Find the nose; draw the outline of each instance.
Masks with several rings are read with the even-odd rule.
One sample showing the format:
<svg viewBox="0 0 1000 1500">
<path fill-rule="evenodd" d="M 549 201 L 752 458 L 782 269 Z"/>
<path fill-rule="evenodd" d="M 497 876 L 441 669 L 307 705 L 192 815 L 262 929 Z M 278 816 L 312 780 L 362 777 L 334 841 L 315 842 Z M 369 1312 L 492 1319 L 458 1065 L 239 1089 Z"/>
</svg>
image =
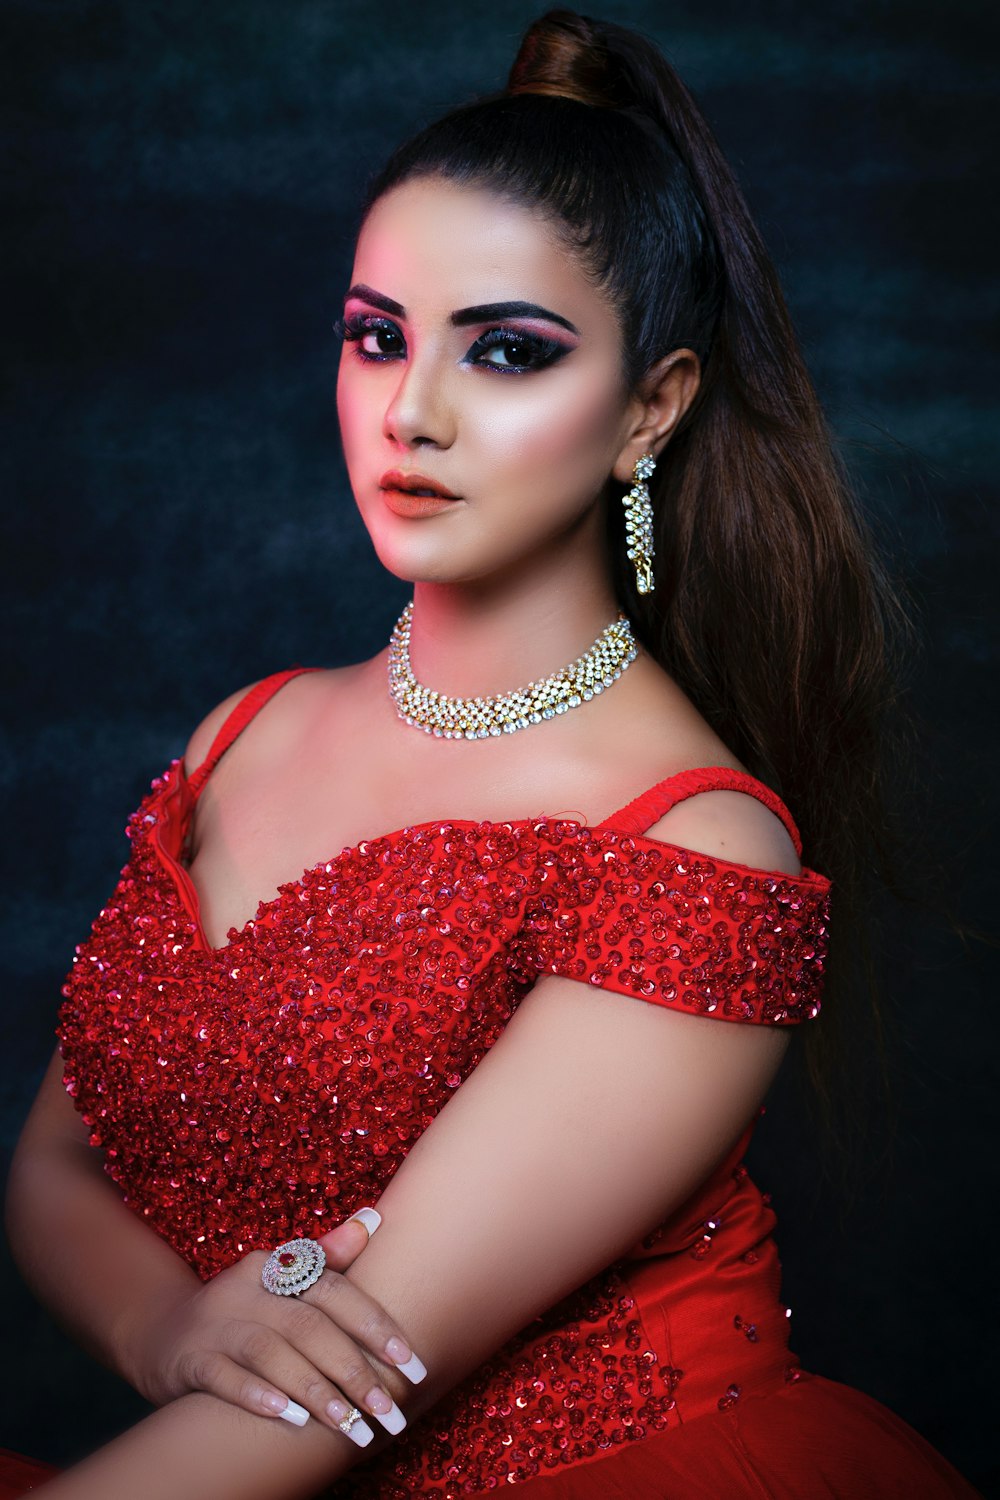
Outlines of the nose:
<svg viewBox="0 0 1000 1500">
<path fill-rule="evenodd" d="M 447 394 L 445 373 L 428 349 L 424 357 L 418 358 L 411 356 L 399 365 L 398 382 L 384 413 L 383 436 L 405 447 L 431 446 L 441 448 L 448 448 L 455 437 L 455 417 Z"/>
</svg>

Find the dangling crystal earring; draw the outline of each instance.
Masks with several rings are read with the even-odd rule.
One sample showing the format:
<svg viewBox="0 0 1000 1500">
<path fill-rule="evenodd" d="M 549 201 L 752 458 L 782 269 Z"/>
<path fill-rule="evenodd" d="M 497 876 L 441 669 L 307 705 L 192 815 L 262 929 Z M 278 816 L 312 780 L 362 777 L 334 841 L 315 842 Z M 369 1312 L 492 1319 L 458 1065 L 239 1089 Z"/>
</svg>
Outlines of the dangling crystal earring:
<svg viewBox="0 0 1000 1500">
<path fill-rule="evenodd" d="M 634 464 L 632 489 L 622 497 L 626 516 L 627 556 L 635 562 L 637 591 L 641 594 L 651 593 L 654 587 L 652 509 L 647 481 L 654 472 L 656 461 L 652 453 L 643 453 Z"/>
</svg>

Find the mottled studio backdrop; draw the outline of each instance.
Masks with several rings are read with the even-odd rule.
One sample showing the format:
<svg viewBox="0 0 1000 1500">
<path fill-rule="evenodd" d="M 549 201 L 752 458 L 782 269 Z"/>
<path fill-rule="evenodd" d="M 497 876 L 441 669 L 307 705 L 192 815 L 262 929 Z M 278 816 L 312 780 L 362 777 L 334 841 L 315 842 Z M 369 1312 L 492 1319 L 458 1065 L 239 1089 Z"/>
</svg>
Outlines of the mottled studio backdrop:
<svg viewBox="0 0 1000 1500">
<path fill-rule="evenodd" d="M 379 651 L 409 592 L 375 561 L 346 484 L 335 425 L 333 321 L 349 270 L 355 207 L 366 178 L 399 138 L 448 106 L 501 83 L 533 4 L 438 0 L 428 4 L 319 0 L 3 0 L 4 165 L 13 168 L 3 238 L 13 280 L 2 331 L 11 356 L 3 466 L 5 652 L 3 902 L 2 1144 L 8 1154 L 50 1054 L 61 976 L 125 859 L 124 818 L 210 706 L 245 682 L 294 662 L 338 664 Z M 985 882 L 995 871 L 996 666 L 996 444 L 988 423 L 988 329 L 998 225 L 990 216 L 992 8 L 924 0 L 837 0 L 811 7 L 760 0 L 605 1 L 602 14 L 651 32 L 694 90 L 740 175 L 780 271 L 815 380 L 886 546 L 920 607 L 927 644 L 914 684 L 929 754 L 929 795 L 912 813 L 954 858 L 954 903 L 970 921 L 991 924 Z M 758 1134 L 754 1173 L 774 1195 L 796 1346 L 806 1364 L 888 1402 L 987 1489 L 995 1477 L 995 1335 L 986 1328 L 995 1273 L 991 1068 L 996 956 L 906 913 L 891 916 L 888 970 L 901 1024 L 896 1069 L 901 1118 L 893 1169 L 865 1188 L 852 1211 L 813 1184 L 815 1145 L 800 1111 L 781 1089 Z M 0 1442 L 61 1464 L 143 1412 L 137 1397 L 75 1349 L 16 1281 L 8 1256 L 0 1267 L 17 1358 L 4 1357 Z"/>
</svg>

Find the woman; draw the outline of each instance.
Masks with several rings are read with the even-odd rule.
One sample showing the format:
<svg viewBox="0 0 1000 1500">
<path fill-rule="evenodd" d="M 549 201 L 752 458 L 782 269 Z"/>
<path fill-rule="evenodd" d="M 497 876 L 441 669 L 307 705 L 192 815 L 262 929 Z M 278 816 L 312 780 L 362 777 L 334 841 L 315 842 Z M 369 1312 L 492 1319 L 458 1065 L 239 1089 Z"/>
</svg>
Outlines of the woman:
<svg viewBox="0 0 1000 1500">
<path fill-rule="evenodd" d="M 380 561 L 415 590 L 385 652 L 345 669 L 285 672 L 236 694 L 212 712 L 133 817 L 133 857 L 68 976 L 56 1053 L 19 1147 L 10 1192 L 11 1241 L 38 1294 L 159 1410 L 40 1492 L 55 1497 L 235 1497 L 479 1495 L 508 1484 L 549 1497 L 972 1495 L 970 1487 L 911 1430 L 869 1398 L 801 1370 L 788 1345 L 769 1207 L 740 1164 L 753 1122 L 794 1030 L 819 1013 L 839 870 L 847 909 L 865 824 L 887 592 L 837 473 L 773 273 L 728 167 L 691 100 L 656 49 L 632 32 L 554 11 L 529 28 L 504 95 L 458 110 L 397 151 L 369 192 L 345 305 L 338 405 L 350 483 Z"/>
</svg>

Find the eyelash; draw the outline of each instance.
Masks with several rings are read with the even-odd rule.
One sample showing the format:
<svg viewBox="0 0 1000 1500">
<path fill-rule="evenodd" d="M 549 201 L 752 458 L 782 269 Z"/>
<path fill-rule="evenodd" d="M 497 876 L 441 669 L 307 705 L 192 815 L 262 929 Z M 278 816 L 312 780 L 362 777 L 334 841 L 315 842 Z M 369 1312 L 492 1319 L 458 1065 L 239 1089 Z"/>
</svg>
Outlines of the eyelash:
<svg viewBox="0 0 1000 1500">
<path fill-rule="evenodd" d="M 502 374 L 524 374 L 547 367 L 569 352 L 568 347 L 556 339 L 499 325 L 490 329 L 478 338 L 472 348 L 486 350 L 511 345 L 518 346 L 530 352 L 530 361 L 525 363 L 502 365 L 488 360 L 476 361 L 482 368 L 492 369 Z M 367 334 L 384 330 L 403 338 L 396 325 L 389 321 L 371 316 L 357 314 L 338 319 L 334 324 L 334 331 L 347 341 L 358 344 Z M 397 353 L 372 354 L 358 347 L 353 351 L 356 358 L 365 363 L 383 363 L 393 361 L 399 357 Z"/>
</svg>

